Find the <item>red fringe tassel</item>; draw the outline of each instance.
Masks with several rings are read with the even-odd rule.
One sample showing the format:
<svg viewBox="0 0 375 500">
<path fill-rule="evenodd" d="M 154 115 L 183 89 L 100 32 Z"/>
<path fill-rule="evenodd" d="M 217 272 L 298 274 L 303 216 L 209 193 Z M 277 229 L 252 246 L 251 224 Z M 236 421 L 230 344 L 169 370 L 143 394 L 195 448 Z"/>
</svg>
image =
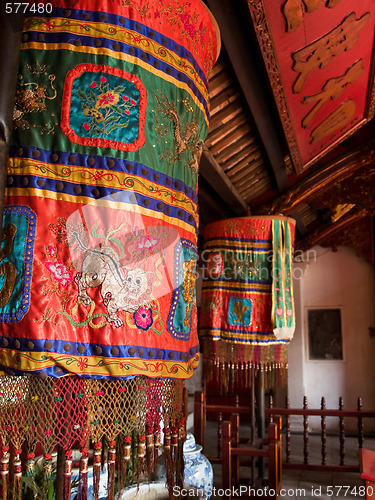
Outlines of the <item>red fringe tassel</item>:
<svg viewBox="0 0 375 500">
<path fill-rule="evenodd" d="M 71 487 L 72 465 L 72 451 L 68 449 L 65 453 L 64 479 L 63 486 L 63 490 L 64 500 L 70 500 L 71 492 Z"/>
<path fill-rule="evenodd" d="M 111 441 L 110 443 L 109 441 L 108 460 L 108 494 L 107 499 L 110 500 L 114 500 L 115 478 L 116 451 L 116 441 Z"/>
<path fill-rule="evenodd" d="M 145 435 L 141 435 L 138 437 L 138 441 L 137 462 L 137 482 L 139 486 L 140 481 L 140 477 L 143 471 L 145 452 L 145 446 L 146 448 L 145 439 L 146 439 Z"/>
<path fill-rule="evenodd" d="M 5 446 L 3 447 L 2 448 L 1 471 L 2 483 L 2 498 L 3 500 L 7 500 L 8 485 L 9 469 L 9 462 L 10 458 L 9 451 L 9 447 Z"/>
<path fill-rule="evenodd" d="M 15 454 L 14 458 L 13 467 L 14 472 L 13 479 L 13 487 L 12 500 L 16 500 L 17 499 L 22 500 L 22 467 L 20 457 L 22 450 L 15 450 Z"/>
<path fill-rule="evenodd" d="M 99 498 L 100 475 L 101 469 L 102 442 L 97 442 L 94 446 L 93 468 L 94 490 L 94 500 L 98 500 Z"/>
</svg>

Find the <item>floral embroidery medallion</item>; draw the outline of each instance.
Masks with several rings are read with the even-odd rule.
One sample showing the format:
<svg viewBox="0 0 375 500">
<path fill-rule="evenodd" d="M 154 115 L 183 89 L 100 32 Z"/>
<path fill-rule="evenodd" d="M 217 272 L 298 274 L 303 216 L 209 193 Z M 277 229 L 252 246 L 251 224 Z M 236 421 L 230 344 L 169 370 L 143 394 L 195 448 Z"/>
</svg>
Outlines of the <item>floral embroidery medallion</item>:
<svg viewBox="0 0 375 500">
<path fill-rule="evenodd" d="M 124 71 L 112 67 L 87 64 L 80 64 L 68 73 L 65 83 L 62 113 L 62 129 L 72 142 L 90 146 L 107 147 L 127 151 L 135 151 L 145 143 L 144 130 L 146 103 L 146 90 L 139 78 Z"/>
<path fill-rule="evenodd" d="M 153 324 L 152 309 L 145 306 L 141 306 L 133 315 L 135 324 L 137 327 L 145 331 L 149 329 L 152 325 Z"/>
<path fill-rule="evenodd" d="M 73 278 L 70 273 L 68 268 L 62 263 L 47 262 L 46 265 L 47 268 L 56 280 L 64 287 L 68 284 L 73 281 Z"/>
</svg>

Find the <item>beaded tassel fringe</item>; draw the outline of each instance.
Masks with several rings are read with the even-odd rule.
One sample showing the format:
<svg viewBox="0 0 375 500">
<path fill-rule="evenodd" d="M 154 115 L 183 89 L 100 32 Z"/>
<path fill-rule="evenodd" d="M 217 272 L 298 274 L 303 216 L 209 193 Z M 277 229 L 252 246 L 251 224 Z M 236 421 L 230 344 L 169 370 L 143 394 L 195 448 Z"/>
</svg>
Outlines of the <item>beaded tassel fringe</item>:
<svg viewBox="0 0 375 500">
<path fill-rule="evenodd" d="M 73 376 L 62 379 L 3 375 L 0 379 L 0 499 L 5 500 L 21 500 L 24 493 L 45 500 L 51 493 L 51 486 L 60 479 L 56 469 L 56 456 L 59 452 L 59 464 L 63 464 L 61 479 L 64 500 L 68 500 L 74 492 L 79 500 L 88 500 L 88 469 L 93 468 L 94 491 L 90 499 L 98 500 L 103 480 L 102 468 L 107 464 L 108 474 L 105 483 L 108 499 L 113 500 L 121 489 L 130 484 L 154 479 L 158 461 L 163 458 L 160 452 L 162 436 L 160 425 L 163 421 L 165 446 L 164 460 L 170 492 L 181 474 L 182 440 L 185 435 L 184 416 L 183 382 L 170 379 L 153 379 L 151 384 L 146 378 L 139 376 L 129 380 L 85 379 Z M 79 476 L 74 477 L 73 466 L 79 467 Z"/>
</svg>

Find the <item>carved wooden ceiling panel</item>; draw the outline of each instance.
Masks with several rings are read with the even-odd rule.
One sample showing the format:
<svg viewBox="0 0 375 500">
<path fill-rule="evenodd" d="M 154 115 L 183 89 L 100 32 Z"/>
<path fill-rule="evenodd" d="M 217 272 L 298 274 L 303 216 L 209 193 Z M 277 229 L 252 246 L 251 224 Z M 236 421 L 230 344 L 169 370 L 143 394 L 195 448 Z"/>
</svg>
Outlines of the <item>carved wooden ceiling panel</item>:
<svg viewBox="0 0 375 500">
<path fill-rule="evenodd" d="M 370 261 L 374 261 L 375 173 L 375 121 L 369 118 L 373 115 L 372 75 L 373 34 L 375 23 L 375 5 L 373 1 L 353 2 L 349 0 L 240 0 L 234 3 L 230 0 L 205 0 L 218 22 L 222 39 L 222 53 L 210 76 L 211 120 L 208 137 L 204 145 L 200 174 L 200 209 L 201 227 L 214 220 L 250 214 L 282 214 L 294 217 L 297 221 L 296 246 L 304 250 L 316 244 L 334 247 L 348 245 Z M 311 138 L 337 108 L 346 112 L 337 114 L 332 124 L 344 120 L 345 124 L 311 147 Z M 330 56 L 319 47 L 326 34 L 337 30 L 335 41 L 329 36 Z M 350 120 L 345 105 L 350 100 L 355 101 L 355 112 Z M 350 31 L 351 47 L 347 46 L 344 32 L 350 23 L 354 23 Z M 314 64 L 297 63 L 302 50 L 306 61 L 313 57 Z M 326 101 L 321 91 L 329 89 L 335 93 Z M 285 8 L 295 7 L 294 17 L 288 18 Z M 264 43 L 271 44 L 265 60 Z M 275 92 L 277 79 L 284 87 Z M 271 4 L 275 8 L 270 19 L 268 10 Z M 320 41 L 313 52 L 310 44 Z M 338 36 L 339 30 L 343 37 L 341 46 Z M 301 92 L 294 88 L 303 82 Z M 275 25 L 275 17 L 279 16 L 279 24 Z M 358 27 L 355 40 L 354 26 Z M 310 47 L 309 57 L 305 47 Z M 257 29 L 257 21 L 263 31 Z M 260 33 L 264 39 L 259 43 Z M 286 127 L 287 119 L 291 128 Z"/>
</svg>

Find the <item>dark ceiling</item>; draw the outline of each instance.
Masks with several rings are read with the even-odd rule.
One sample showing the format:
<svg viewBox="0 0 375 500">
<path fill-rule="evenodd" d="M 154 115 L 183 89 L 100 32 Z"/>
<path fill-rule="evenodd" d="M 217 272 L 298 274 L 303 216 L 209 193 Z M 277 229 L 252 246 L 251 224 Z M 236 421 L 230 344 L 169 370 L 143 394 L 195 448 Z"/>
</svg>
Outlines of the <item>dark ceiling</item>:
<svg viewBox="0 0 375 500">
<path fill-rule="evenodd" d="M 225 218 L 249 215 L 271 215 L 280 214 L 292 216 L 297 221 L 296 248 L 305 250 L 317 244 L 333 248 L 343 245 L 352 247 L 356 252 L 374 264 L 375 167 L 375 120 L 370 120 L 305 169 L 296 168 L 294 163 L 270 80 L 250 13 L 251 3 L 259 3 L 265 0 L 239 0 L 235 2 L 228 0 L 206 0 L 207 4 L 217 21 L 220 29 L 222 46 L 219 58 L 210 75 L 209 88 L 211 103 L 211 122 L 200 166 L 199 197 L 201 235 L 207 223 Z"/>
</svg>

